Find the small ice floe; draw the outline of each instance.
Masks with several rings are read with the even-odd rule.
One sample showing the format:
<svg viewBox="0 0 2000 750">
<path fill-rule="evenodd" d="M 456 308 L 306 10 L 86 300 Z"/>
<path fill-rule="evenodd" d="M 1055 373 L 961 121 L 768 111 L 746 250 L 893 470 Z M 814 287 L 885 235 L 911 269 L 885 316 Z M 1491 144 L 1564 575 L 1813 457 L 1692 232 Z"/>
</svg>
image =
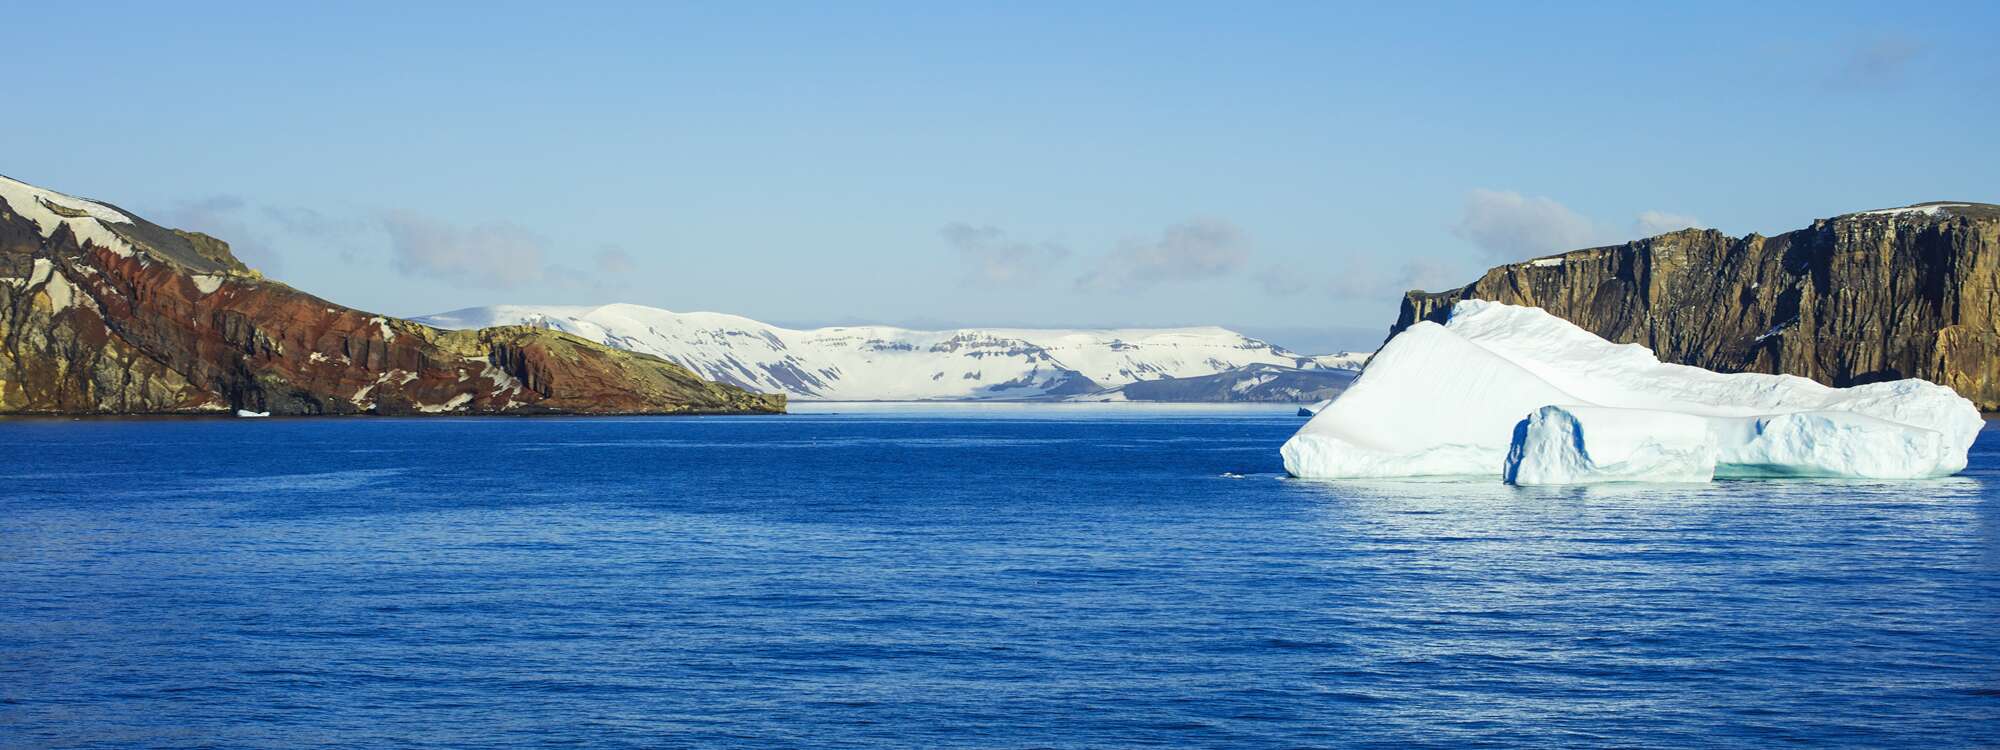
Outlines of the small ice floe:
<svg viewBox="0 0 2000 750">
<path fill-rule="evenodd" d="M 1221 478 L 1232 479 L 1241 479 L 1245 478 L 1245 475 L 1233 472 L 1224 472 L 1218 476 Z"/>
<path fill-rule="evenodd" d="M 270 412 L 266 411 L 259 412 L 243 409 L 237 409 L 235 413 L 238 418 L 261 418 L 270 416 Z"/>
</svg>

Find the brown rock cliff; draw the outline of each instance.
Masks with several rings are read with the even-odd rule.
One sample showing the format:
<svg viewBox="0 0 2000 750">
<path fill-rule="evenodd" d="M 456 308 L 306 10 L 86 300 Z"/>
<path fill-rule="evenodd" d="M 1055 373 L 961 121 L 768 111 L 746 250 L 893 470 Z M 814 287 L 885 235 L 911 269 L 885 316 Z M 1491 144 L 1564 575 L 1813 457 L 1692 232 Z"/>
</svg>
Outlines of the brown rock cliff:
<svg viewBox="0 0 2000 750">
<path fill-rule="evenodd" d="M 520 326 L 451 332 L 344 307 L 263 278 L 236 260 L 220 239 L 158 227 L 108 205 L 74 198 L 0 177 L 0 413 L 33 414 L 227 413 L 235 408 L 283 414 L 649 414 L 783 411 L 784 398 L 711 383 L 663 359 L 611 349 L 555 331 Z"/>
<path fill-rule="evenodd" d="M 1788 373 L 1836 386 L 1915 377 L 1952 387 L 1985 411 L 2000 411 L 2000 205 L 1953 203 L 1844 215 L 1776 236 L 1729 237 L 1713 230 L 1684 230 L 1616 246 L 1593 248 L 1494 268 L 1466 287 L 1441 293 L 1407 293 L 1391 336 L 1420 320 L 1443 320 L 1457 300 L 1473 298 L 1540 307 L 1609 340 L 1647 345 L 1664 360 L 1726 372 Z"/>
</svg>

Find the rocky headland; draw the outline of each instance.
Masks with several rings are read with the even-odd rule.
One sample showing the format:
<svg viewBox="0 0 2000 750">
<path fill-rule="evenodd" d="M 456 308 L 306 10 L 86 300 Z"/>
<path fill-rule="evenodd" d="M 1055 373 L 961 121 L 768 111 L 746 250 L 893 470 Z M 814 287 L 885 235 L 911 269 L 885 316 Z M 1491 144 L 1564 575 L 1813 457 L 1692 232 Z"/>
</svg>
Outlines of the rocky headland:
<svg viewBox="0 0 2000 750">
<path fill-rule="evenodd" d="M 522 325 L 453 332 L 344 307 L 263 277 L 237 260 L 221 239 L 162 227 L 105 203 L 78 198 L 0 177 L 0 414 L 226 414 L 238 410 L 286 415 L 351 414 L 654 414 L 782 412 L 786 399 L 703 380 L 684 368 L 656 357 L 613 349 L 556 331 Z"/>
</svg>

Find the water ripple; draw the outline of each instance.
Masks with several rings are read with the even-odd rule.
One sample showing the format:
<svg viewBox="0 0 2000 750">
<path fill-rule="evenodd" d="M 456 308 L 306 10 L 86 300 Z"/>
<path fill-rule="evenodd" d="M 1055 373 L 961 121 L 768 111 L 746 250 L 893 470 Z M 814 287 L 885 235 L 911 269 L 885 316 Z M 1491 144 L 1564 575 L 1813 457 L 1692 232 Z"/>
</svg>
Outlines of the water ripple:
<svg viewBox="0 0 2000 750">
<path fill-rule="evenodd" d="M 1965 476 L 1930 482 L 1719 482 L 1712 485 L 1520 489 L 1479 482 L 1310 482 L 1282 480 L 1274 449 L 1300 421 L 1278 411 L 838 407 L 843 413 L 767 419 L 317 420 L 0 423 L 0 438 L 41 447 L 0 458 L 0 747 L 360 746 L 825 747 L 1401 747 L 1412 746 L 1991 747 L 2000 734 L 2000 448 L 1989 430 Z"/>
</svg>

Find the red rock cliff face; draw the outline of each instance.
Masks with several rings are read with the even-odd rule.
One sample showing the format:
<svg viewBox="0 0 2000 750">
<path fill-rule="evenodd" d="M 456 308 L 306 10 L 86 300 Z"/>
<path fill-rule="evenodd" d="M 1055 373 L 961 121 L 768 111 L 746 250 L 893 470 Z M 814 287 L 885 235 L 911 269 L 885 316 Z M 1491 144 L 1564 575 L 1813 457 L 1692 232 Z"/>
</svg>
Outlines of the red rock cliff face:
<svg viewBox="0 0 2000 750">
<path fill-rule="evenodd" d="M 1493 268 L 1472 284 L 1442 293 L 1408 293 L 1391 336 L 1420 320 L 1442 320 L 1457 300 L 1473 298 L 1540 307 L 1610 340 L 1645 344 L 1665 360 L 1726 372 L 1794 373 L 1835 387 L 1915 376 L 1953 388 L 1985 411 L 2000 411 L 2000 207 L 1982 204 L 1934 204 L 1898 210 L 1844 215 L 1778 236 L 1732 238 L 1712 230 L 1685 230 L 1618 246 L 1589 249 Z"/>
<path fill-rule="evenodd" d="M 617 351 L 557 332 L 520 326 L 451 332 L 346 308 L 263 278 L 234 259 L 220 240 L 158 227 L 106 205 L 57 194 L 0 177 L 0 413 L 57 414 L 206 413 L 244 409 L 282 414 L 643 414 L 783 411 L 784 397 L 753 393 L 703 380 L 677 365 L 649 356 Z"/>
</svg>

